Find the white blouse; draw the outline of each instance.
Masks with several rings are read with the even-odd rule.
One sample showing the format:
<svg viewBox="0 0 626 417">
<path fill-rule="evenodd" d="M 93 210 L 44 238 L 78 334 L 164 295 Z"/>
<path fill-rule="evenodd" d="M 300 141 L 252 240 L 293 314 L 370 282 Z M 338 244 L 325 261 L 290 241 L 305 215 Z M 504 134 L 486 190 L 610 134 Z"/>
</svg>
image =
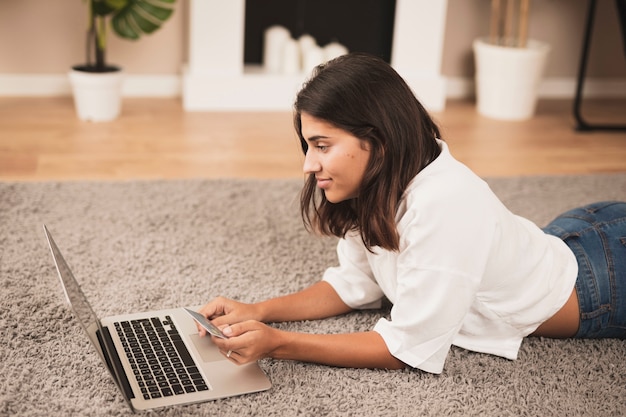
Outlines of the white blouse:
<svg viewBox="0 0 626 417">
<path fill-rule="evenodd" d="M 373 253 L 367 251 L 357 232 L 340 239 L 337 248 L 339 266 L 327 268 L 323 279 L 331 284 L 345 303 L 355 309 L 378 308 L 384 295 L 393 303 L 389 319 L 381 318 L 374 328 L 383 338 L 391 354 L 410 366 L 434 373 L 441 373 L 451 345 L 516 360 L 522 340 L 561 308 L 569 297 L 574 286 L 578 269 L 575 255 L 560 239 L 546 234 L 533 223 L 510 212 L 499 200 L 484 181 L 452 157 L 445 142 L 439 141 L 442 152 L 439 157 L 417 175 L 407 188 L 396 218 L 400 239 L 400 250 L 396 252 L 375 248 Z"/>
</svg>

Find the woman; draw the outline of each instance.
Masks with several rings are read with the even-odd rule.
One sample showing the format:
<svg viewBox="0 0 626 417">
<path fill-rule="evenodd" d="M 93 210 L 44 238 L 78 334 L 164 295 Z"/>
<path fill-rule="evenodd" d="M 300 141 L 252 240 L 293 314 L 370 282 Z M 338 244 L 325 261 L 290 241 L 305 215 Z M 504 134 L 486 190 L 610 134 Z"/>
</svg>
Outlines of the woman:
<svg viewBox="0 0 626 417">
<path fill-rule="evenodd" d="M 296 98 L 294 120 L 305 156 L 304 171 L 308 177 L 301 196 L 301 211 L 306 228 L 315 232 L 340 238 L 337 249 L 339 265 L 328 268 L 321 281 L 297 293 L 250 305 L 219 297 L 200 309 L 228 338 L 212 338 L 222 352 L 234 362 L 245 363 L 267 357 L 314 362 L 336 366 L 398 369 L 408 366 L 440 374 L 451 345 L 515 359 L 523 338 L 531 334 L 552 337 L 626 337 L 626 203 L 604 203 L 575 210 L 558 218 L 544 230 L 509 211 L 482 180 L 451 156 L 438 128 L 401 77 L 383 60 L 364 54 L 348 54 L 318 67 Z M 393 304 L 389 319 L 382 317 L 370 332 L 323 335 L 286 332 L 262 323 L 320 319 L 359 309 L 379 307 L 384 296 Z"/>
</svg>

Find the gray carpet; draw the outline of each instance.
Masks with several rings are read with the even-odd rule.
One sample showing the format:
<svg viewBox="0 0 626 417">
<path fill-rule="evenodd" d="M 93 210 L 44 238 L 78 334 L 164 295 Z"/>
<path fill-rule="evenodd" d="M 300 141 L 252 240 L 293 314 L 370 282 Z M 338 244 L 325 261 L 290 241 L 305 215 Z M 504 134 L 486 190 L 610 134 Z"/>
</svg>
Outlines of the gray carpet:
<svg viewBox="0 0 626 417">
<path fill-rule="evenodd" d="M 218 294 L 249 302 L 299 289 L 319 279 L 325 267 L 335 262 L 334 240 L 312 237 L 304 231 L 296 209 L 300 180 L 199 180 L 195 181 L 31 183 L 0 183 L 0 416 L 106 416 L 129 415 L 129 411 L 65 304 L 41 227 L 46 222 L 99 315 L 204 303 Z M 396 371 L 343 369 L 285 361 L 264 360 L 260 363 L 275 385 L 267 392 L 157 411 L 162 416 L 244 416 L 248 415 L 297 416 L 352 415 L 357 416 L 469 415 L 576 416 L 614 416 L 626 414 L 626 343 L 615 340 L 598 341 L 527 339 L 516 362 L 453 348 L 443 374 L 436 376 L 413 370 Z M 539 177 L 488 180 L 494 190 L 513 211 L 542 225 L 563 210 L 595 200 L 626 199 L 626 174 L 587 176 Z M 385 309 L 320 321 L 282 324 L 280 328 L 308 332 L 344 332 L 370 329 Z"/>
</svg>

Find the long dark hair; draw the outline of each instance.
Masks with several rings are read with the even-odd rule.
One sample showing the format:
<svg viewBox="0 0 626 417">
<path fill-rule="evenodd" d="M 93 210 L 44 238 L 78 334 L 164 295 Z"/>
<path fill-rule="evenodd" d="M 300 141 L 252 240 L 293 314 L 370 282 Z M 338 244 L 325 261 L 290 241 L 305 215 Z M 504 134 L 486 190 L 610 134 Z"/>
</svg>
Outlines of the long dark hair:
<svg viewBox="0 0 626 417">
<path fill-rule="evenodd" d="M 302 218 L 307 229 L 326 235 L 344 237 L 349 231 L 358 230 L 367 249 L 371 251 L 374 246 L 390 250 L 399 250 L 399 237 L 395 221 L 395 215 L 407 185 L 418 173 L 439 155 L 440 149 L 435 139 L 440 137 L 439 129 L 428 113 L 419 102 L 407 84 L 393 68 L 383 60 L 371 55 L 360 53 L 350 53 L 318 66 L 298 94 L 294 106 L 294 125 L 301 142 L 302 149 L 305 155 L 309 147 L 302 133 L 301 113 L 306 113 L 346 131 L 369 144 L 370 158 L 356 198 L 336 203 L 329 202 L 322 191 L 317 189 L 314 175 L 309 176 L 302 191 L 300 201 Z"/>
</svg>

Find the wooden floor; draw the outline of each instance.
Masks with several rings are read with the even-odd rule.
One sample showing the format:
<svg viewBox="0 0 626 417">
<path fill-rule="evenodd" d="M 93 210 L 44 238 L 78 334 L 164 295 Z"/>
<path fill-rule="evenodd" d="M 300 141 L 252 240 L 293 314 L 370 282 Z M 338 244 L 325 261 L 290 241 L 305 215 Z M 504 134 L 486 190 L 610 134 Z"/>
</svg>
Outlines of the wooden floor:
<svg viewBox="0 0 626 417">
<path fill-rule="evenodd" d="M 234 177 L 247 178 L 301 178 L 302 157 L 293 129 L 290 113 L 184 112 L 179 99 L 124 99 L 122 116 L 114 122 L 102 123 L 81 122 L 76 118 L 71 98 L 0 98 L 0 181 L 91 180 L 161 179 Z M 453 154 L 481 176 L 504 176 L 614 172 L 626 172 L 626 132 L 604 132 L 582 133 L 575 132 L 570 100 L 540 101 L 535 118 L 521 122 L 496 121 L 479 115 L 472 101 L 449 101 L 444 112 L 432 114 L 440 125 Z M 626 123 L 626 99 L 585 102 L 585 114 L 590 121 L 602 120 Z"/>
</svg>

